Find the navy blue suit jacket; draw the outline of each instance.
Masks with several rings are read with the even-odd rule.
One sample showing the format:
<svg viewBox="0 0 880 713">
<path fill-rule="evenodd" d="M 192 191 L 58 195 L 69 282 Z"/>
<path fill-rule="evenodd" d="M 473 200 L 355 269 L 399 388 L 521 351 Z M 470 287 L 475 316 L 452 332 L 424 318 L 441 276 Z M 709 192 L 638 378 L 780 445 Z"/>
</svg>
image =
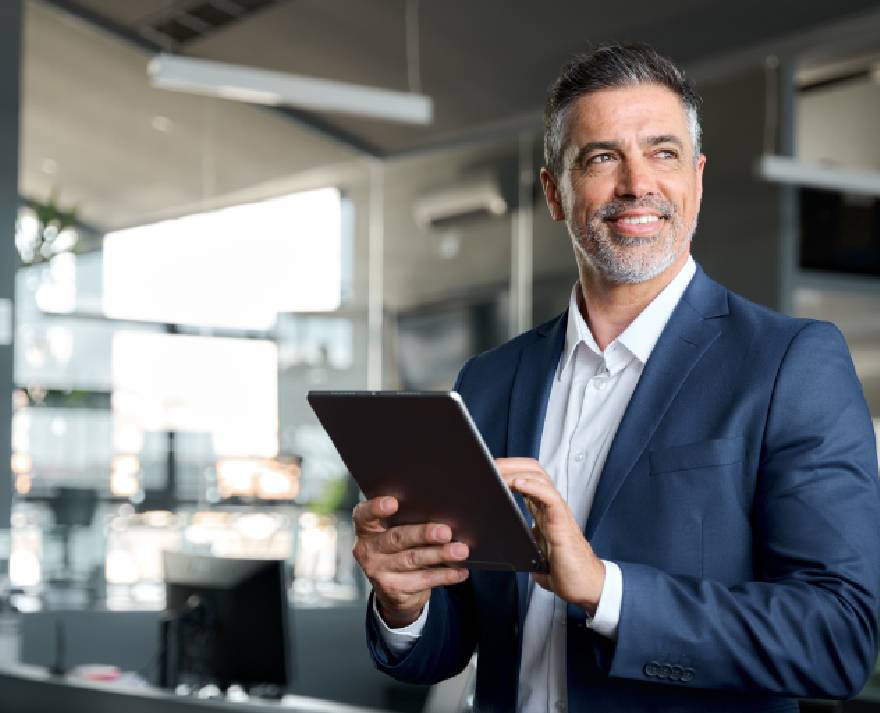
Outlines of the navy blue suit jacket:
<svg viewBox="0 0 880 713">
<path fill-rule="evenodd" d="M 616 711 L 797 711 L 793 697 L 847 697 L 859 692 L 875 663 L 880 586 L 880 494 L 874 432 L 846 344 L 833 324 L 785 317 L 755 305 L 715 283 L 698 269 L 648 360 L 608 455 L 584 532 L 599 557 L 620 563 L 624 586 L 617 642 L 607 640 L 584 626 L 584 610 L 568 606 L 567 669 L 569 710 Z M 528 581 L 526 574 L 473 571 L 466 583 L 433 591 L 425 631 L 410 652 L 397 661 L 388 656 L 368 615 L 368 643 L 379 668 L 404 681 L 430 684 L 458 673 L 478 648 L 476 704 L 479 711 L 512 711 L 515 707 Z M 550 387 L 564 341 L 566 314 L 466 363 L 456 384 L 494 456 L 537 456 Z"/>
</svg>

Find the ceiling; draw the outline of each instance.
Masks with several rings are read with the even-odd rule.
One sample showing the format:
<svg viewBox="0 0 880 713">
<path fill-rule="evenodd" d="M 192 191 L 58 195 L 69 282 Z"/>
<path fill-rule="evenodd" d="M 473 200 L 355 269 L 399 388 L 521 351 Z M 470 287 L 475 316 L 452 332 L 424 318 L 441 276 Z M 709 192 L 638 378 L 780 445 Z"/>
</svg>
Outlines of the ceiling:
<svg viewBox="0 0 880 713">
<path fill-rule="evenodd" d="M 779 39 L 878 11 L 876 0 L 737 0 L 634 0 L 628 3 L 586 2 L 582 0 L 275 0 L 142 0 L 134 4 L 109 0 L 29 0 L 26 4 L 22 134 L 21 192 L 26 197 L 45 198 L 53 189 L 61 191 L 61 202 L 76 206 L 81 219 L 103 230 L 190 211 L 221 196 L 244 195 L 254 187 L 292 180 L 313 184 L 333 169 L 366 157 L 394 158 L 517 127 L 537 128 L 546 87 L 565 58 L 591 41 L 637 39 L 651 43 L 689 68 L 753 48 L 770 47 Z M 434 99 L 435 121 L 429 126 L 412 126 L 339 115 L 272 110 L 152 89 L 146 79 L 146 62 L 160 47 L 187 55 L 407 91 L 412 87 L 414 64 L 408 61 L 407 39 L 418 46 L 418 84 Z M 206 7 L 241 9 L 236 18 L 204 27 L 192 38 L 176 42 L 156 31 L 190 9 L 204 13 Z M 407 29 L 407 7 L 418 20 Z"/>
</svg>

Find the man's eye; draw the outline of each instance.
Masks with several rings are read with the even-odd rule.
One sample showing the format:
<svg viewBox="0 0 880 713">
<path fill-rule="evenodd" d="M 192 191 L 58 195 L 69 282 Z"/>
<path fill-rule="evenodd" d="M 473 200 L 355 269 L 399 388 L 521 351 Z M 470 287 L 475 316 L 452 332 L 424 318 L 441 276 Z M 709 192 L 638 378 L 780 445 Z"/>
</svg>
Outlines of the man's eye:
<svg viewBox="0 0 880 713">
<path fill-rule="evenodd" d="M 600 153 L 592 156 L 588 158 L 587 163 L 589 165 L 593 165 L 606 163 L 613 160 L 614 158 L 613 154 L 609 153 Z"/>
<path fill-rule="evenodd" d="M 659 158 L 664 159 L 674 159 L 678 157 L 678 155 L 676 151 L 672 149 L 662 149 L 657 151 L 655 155 Z"/>
</svg>

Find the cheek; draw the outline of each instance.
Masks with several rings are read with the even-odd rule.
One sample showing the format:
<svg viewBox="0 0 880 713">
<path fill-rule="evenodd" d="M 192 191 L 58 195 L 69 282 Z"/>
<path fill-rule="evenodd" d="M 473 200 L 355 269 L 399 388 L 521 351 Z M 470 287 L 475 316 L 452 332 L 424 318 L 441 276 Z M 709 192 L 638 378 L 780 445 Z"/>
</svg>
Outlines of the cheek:
<svg viewBox="0 0 880 713">
<path fill-rule="evenodd" d="M 574 190 L 569 205 L 572 216 L 581 217 L 585 220 L 589 220 L 607 203 L 613 199 L 613 195 L 601 189 L 601 187 L 594 184 L 588 186 L 582 184 L 579 188 Z"/>
</svg>

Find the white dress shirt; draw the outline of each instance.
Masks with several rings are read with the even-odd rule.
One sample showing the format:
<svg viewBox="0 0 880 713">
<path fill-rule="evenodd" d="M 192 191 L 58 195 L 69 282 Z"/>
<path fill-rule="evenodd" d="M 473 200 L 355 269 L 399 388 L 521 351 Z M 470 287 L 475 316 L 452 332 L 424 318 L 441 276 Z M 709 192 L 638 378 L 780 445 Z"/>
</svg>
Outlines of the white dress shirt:
<svg viewBox="0 0 880 713">
<path fill-rule="evenodd" d="M 616 432 L 650 354 L 696 270 L 694 260 L 690 258 L 678 274 L 615 340 L 603 351 L 599 349 L 579 309 L 577 298 L 579 285 L 575 285 L 570 299 L 564 348 L 553 380 L 543 427 L 538 459 L 568 504 L 581 527 L 585 527 L 600 475 Z M 518 713 L 532 713 L 567 710 L 566 658 L 566 602 L 535 584 L 531 579 L 528 609 L 524 622 L 517 708 Z M 606 575 L 596 615 L 586 623 L 597 632 L 610 638 L 616 638 L 624 583 L 618 565 L 604 560 Z M 392 629 L 383 622 L 374 605 L 374 611 L 383 640 L 391 651 L 399 655 L 407 651 L 419 636 L 427 618 L 428 606 L 424 608 L 419 618 L 407 627 Z"/>
</svg>

